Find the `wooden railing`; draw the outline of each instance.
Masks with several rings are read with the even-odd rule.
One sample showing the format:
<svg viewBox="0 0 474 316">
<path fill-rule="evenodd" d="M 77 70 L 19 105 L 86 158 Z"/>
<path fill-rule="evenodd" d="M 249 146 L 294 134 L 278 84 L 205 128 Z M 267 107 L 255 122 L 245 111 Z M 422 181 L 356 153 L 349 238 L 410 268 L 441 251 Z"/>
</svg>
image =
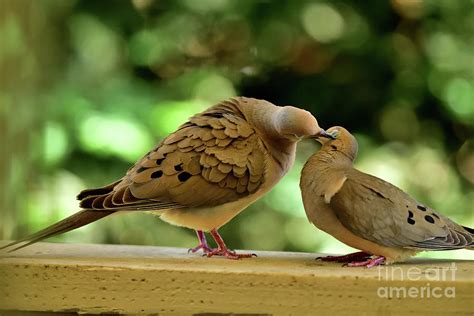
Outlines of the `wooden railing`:
<svg viewBox="0 0 474 316">
<path fill-rule="evenodd" d="M 13 253 L 0 252 L 0 310 L 28 312 L 95 313 L 201 315 L 235 314 L 240 315 L 426 315 L 474 315 L 474 261 L 413 260 L 408 263 L 372 269 L 341 267 L 341 264 L 316 261 L 317 254 L 279 252 L 257 252 L 257 258 L 234 261 L 221 258 L 206 258 L 196 254 L 188 254 L 186 249 L 138 246 L 84 245 L 41 243 Z"/>
</svg>

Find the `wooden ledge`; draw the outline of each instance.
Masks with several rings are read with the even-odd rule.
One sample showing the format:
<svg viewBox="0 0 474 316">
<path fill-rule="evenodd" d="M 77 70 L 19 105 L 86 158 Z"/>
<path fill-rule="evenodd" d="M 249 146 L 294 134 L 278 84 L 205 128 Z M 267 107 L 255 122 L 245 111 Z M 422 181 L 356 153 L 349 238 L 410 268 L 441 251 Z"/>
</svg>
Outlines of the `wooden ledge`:
<svg viewBox="0 0 474 316">
<path fill-rule="evenodd" d="M 203 314 L 220 314 L 307 315 L 324 314 L 341 315 L 404 315 L 408 314 L 425 315 L 471 315 L 474 310 L 474 261 L 414 260 L 407 263 L 377 268 L 344 268 L 339 264 L 314 261 L 318 254 L 256 251 L 258 258 L 246 259 L 236 261 L 219 258 L 206 258 L 196 254 L 188 254 L 186 249 L 142 246 L 102 245 L 81 245 L 41 243 L 13 253 L 0 252 L 0 310 L 21 311 L 43 311 L 93 313 L 151 313 L 184 315 Z"/>
</svg>

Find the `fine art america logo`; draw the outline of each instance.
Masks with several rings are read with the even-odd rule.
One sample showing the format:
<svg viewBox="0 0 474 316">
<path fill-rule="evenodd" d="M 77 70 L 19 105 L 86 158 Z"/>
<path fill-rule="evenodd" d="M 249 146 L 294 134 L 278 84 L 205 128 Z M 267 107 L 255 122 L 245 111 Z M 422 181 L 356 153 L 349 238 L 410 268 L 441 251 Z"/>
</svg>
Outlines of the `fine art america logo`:
<svg viewBox="0 0 474 316">
<path fill-rule="evenodd" d="M 434 286 L 429 282 L 439 283 L 439 281 L 455 281 L 455 276 L 457 268 L 455 263 L 451 263 L 451 265 L 444 267 L 423 268 L 413 267 L 402 269 L 401 267 L 391 266 L 378 266 L 378 280 L 383 281 L 391 280 L 394 281 L 423 281 L 417 286 L 389 286 L 379 287 L 377 290 L 377 295 L 381 298 L 455 298 L 456 292 L 455 286 Z"/>
</svg>

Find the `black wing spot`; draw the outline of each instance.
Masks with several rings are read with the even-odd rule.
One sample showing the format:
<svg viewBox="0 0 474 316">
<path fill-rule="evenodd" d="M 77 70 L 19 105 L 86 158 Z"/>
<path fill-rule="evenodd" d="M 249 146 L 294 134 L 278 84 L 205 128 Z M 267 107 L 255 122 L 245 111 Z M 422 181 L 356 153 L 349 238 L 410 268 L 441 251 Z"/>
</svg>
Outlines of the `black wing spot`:
<svg viewBox="0 0 474 316">
<path fill-rule="evenodd" d="M 222 118 L 223 117 L 223 113 L 217 112 L 213 113 L 204 113 L 203 116 L 218 118 Z"/>
<path fill-rule="evenodd" d="M 415 220 L 413 218 L 414 215 L 412 211 L 410 210 L 408 210 L 408 215 L 407 222 L 412 225 L 416 224 L 415 223 Z"/>
<path fill-rule="evenodd" d="M 159 178 L 163 175 L 163 171 L 159 170 L 157 171 L 156 171 L 151 174 L 151 178 Z"/>
<path fill-rule="evenodd" d="M 175 171 L 179 172 L 183 171 L 182 164 L 179 164 L 174 166 Z"/>
<path fill-rule="evenodd" d="M 426 211 L 427 209 L 425 206 L 421 205 L 417 205 L 417 208 L 422 211 Z"/>
<path fill-rule="evenodd" d="M 434 224 L 435 221 L 433 217 L 429 215 L 426 215 L 424 218 L 426 221 L 432 224 Z"/>
<path fill-rule="evenodd" d="M 381 198 L 384 198 L 385 200 L 385 196 L 384 196 L 380 193 L 376 191 L 373 192 L 377 193 L 375 194 Z"/>
<path fill-rule="evenodd" d="M 156 163 L 159 167 L 161 164 L 165 159 L 166 158 L 160 158 L 162 159 L 158 159 L 157 158 Z"/>
<path fill-rule="evenodd" d="M 335 150 L 337 150 L 337 146 L 333 145 L 331 145 L 331 148 Z"/>
<path fill-rule="evenodd" d="M 140 173 L 148 169 L 144 167 L 141 167 L 137 169 L 137 173 Z"/>
<path fill-rule="evenodd" d="M 430 214 L 438 219 L 440 219 L 440 218 L 437 214 L 433 213 Z"/>
<path fill-rule="evenodd" d="M 179 181 L 184 182 L 188 180 L 192 175 L 190 173 L 186 172 L 181 172 L 178 176 Z"/>
</svg>

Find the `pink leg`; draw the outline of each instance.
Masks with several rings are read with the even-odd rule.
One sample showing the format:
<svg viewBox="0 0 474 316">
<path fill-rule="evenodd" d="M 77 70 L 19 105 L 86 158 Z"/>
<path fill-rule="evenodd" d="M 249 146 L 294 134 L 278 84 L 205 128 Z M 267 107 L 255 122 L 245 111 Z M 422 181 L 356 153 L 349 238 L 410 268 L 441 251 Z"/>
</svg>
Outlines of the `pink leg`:
<svg viewBox="0 0 474 316">
<path fill-rule="evenodd" d="M 319 257 L 315 259 L 327 262 L 337 262 L 346 263 L 354 261 L 365 261 L 370 258 L 371 255 L 367 253 L 363 252 L 354 252 L 356 253 L 351 253 L 346 255 L 338 256 L 333 256 Z"/>
<path fill-rule="evenodd" d="M 347 263 L 346 265 L 350 267 L 362 267 L 364 266 L 368 268 L 371 268 L 375 266 L 381 265 L 385 262 L 386 258 L 382 256 L 376 256 L 372 258 L 365 261 L 353 262 Z"/>
<path fill-rule="evenodd" d="M 196 233 L 198 237 L 199 241 L 199 245 L 193 248 L 188 249 L 188 252 L 196 253 L 198 251 L 202 249 L 205 255 L 213 251 L 213 249 L 209 247 L 205 236 L 204 232 L 199 230 L 196 230 Z"/>
<path fill-rule="evenodd" d="M 237 254 L 235 251 L 228 249 L 224 242 L 222 238 L 219 234 L 216 229 L 212 229 L 210 233 L 216 242 L 218 246 L 218 248 L 213 250 L 212 251 L 207 253 L 207 257 L 211 257 L 215 255 L 222 256 L 224 256 L 229 259 L 234 259 L 249 258 L 253 256 L 257 256 L 254 254 Z"/>
</svg>

